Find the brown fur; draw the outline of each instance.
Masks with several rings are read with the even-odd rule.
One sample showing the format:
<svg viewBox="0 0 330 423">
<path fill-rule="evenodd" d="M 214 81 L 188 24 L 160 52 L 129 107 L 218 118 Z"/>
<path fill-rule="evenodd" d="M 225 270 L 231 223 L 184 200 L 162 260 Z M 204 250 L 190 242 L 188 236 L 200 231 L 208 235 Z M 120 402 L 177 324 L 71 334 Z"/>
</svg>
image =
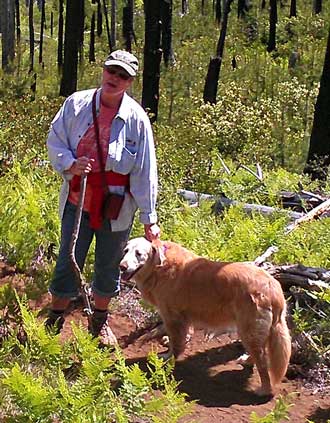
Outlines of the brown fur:
<svg viewBox="0 0 330 423">
<path fill-rule="evenodd" d="M 158 241 L 149 247 L 148 258 L 141 269 L 133 276 L 144 299 L 156 306 L 161 316 L 170 339 L 170 353 L 177 357 L 184 351 L 186 337 L 189 326 L 196 326 L 215 331 L 236 327 L 241 340 L 250 356 L 250 361 L 256 364 L 261 380 L 261 387 L 258 393 L 262 395 L 271 395 L 275 385 L 281 381 L 286 372 L 291 352 L 291 342 L 286 320 L 286 302 L 279 282 L 266 272 L 252 264 L 216 262 L 198 256 L 175 243 Z M 122 264 L 125 265 L 125 255 Z"/>
</svg>

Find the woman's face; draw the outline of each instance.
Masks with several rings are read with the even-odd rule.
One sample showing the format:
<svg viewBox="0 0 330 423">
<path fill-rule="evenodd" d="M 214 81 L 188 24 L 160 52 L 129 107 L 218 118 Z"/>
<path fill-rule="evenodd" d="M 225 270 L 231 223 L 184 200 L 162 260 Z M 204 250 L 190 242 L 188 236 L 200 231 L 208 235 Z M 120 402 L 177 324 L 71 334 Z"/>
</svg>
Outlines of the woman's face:
<svg viewBox="0 0 330 423">
<path fill-rule="evenodd" d="M 119 66 L 109 66 L 103 68 L 102 80 L 101 85 L 102 89 L 102 93 L 104 96 L 113 97 L 111 96 L 119 97 L 123 95 L 125 91 L 129 88 L 134 78 L 129 75 L 124 69 Z"/>
</svg>

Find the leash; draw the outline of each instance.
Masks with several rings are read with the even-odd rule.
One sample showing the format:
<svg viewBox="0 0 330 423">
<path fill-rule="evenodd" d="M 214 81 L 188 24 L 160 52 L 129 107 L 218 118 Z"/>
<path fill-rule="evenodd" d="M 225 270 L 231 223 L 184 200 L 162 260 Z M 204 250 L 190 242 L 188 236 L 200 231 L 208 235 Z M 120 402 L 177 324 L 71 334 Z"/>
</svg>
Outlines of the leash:
<svg viewBox="0 0 330 423">
<path fill-rule="evenodd" d="M 70 246 L 69 255 L 70 259 L 76 278 L 83 300 L 84 307 L 84 311 L 87 316 L 89 324 L 93 313 L 91 306 L 90 298 L 89 289 L 88 285 L 84 279 L 79 267 L 76 261 L 75 254 L 76 245 L 79 233 L 81 221 L 84 200 L 86 191 L 87 179 L 87 174 L 83 174 L 81 177 L 79 198 L 75 216 L 74 226 L 71 239 Z"/>
</svg>

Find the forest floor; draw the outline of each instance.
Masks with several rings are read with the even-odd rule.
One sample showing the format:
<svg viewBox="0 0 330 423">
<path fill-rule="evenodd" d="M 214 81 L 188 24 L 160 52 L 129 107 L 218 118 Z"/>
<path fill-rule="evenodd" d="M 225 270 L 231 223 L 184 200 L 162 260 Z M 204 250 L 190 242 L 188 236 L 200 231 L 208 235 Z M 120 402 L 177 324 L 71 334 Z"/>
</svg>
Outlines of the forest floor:
<svg viewBox="0 0 330 423">
<path fill-rule="evenodd" d="M 267 401 L 256 396 L 253 391 L 259 384 L 258 374 L 255 369 L 243 367 L 236 363 L 236 359 L 244 352 L 242 345 L 234 334 L 218 336 L 208 340 L 202 331 L 195 331 L 182 356 L 176 363 L 174 373 L 176 380 L 180 382 L 179 391 L 187 394 L 187 401 L 194 401 L 192 417 L 196 423 L 211 423 L 226 422 L 230 423 L 249 422 L 251 413 L 255 412 L 260 417 L 264 416 L 273 409 L 277 398 L 281 396 L 287 398 L 291 405 L 289 409 L 289 423 L 306 423 L 310 421 L 317 423 L 326 423 L 330 418 L 330 386 L 322 384 L 316 377 L 312 382 L 306 378 L 303 370 L 295 365 L 290 365 L 286 377 L 277 390 L 276 396 L 272 399 Z M 156 339 L 140 345 L 136 336 L 145 325 L 147 312 L 140 306 L 138 293 L 133 289 L 124 288 L 120 296 L 113 302 L 111 314 L 111 326 L 121 346 L 128 363 L 138 363 L 144 369 L 148 352 L 152 349 L 159 352 L 166 350 Z M 16 272 L 14 268 L 0 262 L 0 286 L 6 283 L 10 284 L 19 290 L 23 290 L 29 284 L 25 276 Z M 81 307 L 73 305 L 67 317 L 62 335 L 63 339 L 71 334 L 70 322 L 82 323 L 87 326 L 86 317 L 81 313 Z M 49 300 L 48 293 L 30 301 L 31 308 L 43 309 Z"/>
</svg>

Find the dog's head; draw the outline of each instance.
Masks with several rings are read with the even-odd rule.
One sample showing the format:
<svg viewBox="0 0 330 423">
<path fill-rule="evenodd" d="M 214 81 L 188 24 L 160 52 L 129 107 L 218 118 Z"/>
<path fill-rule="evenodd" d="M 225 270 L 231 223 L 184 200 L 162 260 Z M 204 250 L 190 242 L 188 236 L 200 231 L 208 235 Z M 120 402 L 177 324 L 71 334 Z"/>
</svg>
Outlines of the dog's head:
<svg viewBox="0 0 330 423">
<path fill-rule="evenodd" d="M 146 267 L 147 264 L 161 265 L 165 258 L 161 248 L 161 244 L 160 241 L 152 242 L 143 237 L 138 237 L 140 238 L 135 238 L 128 241 L 124 250 L 124 255 L 120 263 L 121 277 L 124 280 L 135 280 L 135 277 L 142 274 L 142 269 Z"/>
</svg>

